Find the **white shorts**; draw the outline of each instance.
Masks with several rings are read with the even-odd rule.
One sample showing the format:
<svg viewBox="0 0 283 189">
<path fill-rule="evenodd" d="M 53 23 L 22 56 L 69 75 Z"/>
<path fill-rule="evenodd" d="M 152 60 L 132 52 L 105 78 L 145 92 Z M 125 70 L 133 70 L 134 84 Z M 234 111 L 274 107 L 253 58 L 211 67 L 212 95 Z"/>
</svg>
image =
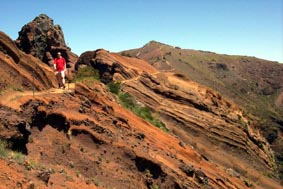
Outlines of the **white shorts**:
<svg viewBox="0 0 283 189">
<path fill-rule="evenodd" d="M 56 76 L 59 72 L 60 73 L 62 77 L 62 81 L 64 85 L 65 83 L 65 71 L 59 71 L 61 72 L 56 71 L 55 74 Z"/>
</svg>

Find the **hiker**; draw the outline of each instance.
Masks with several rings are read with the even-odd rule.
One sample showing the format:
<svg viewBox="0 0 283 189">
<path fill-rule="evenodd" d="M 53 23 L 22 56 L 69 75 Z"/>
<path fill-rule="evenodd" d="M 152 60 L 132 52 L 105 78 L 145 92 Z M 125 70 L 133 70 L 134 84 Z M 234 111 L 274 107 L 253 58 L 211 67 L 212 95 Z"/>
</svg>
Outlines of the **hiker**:
<svg viewBox="0 0 283 189">
<path fill-rule="evenodd" d="M 62 57 L 60 52 L 57 53 L 57 58 L 54 59 L 54 66 L 56 77 L 58 82 L 59 88 L 65 89 L 65 76 L 66 66 L 66 62 L 64 58 L 65 57 Z"/>
</svg>

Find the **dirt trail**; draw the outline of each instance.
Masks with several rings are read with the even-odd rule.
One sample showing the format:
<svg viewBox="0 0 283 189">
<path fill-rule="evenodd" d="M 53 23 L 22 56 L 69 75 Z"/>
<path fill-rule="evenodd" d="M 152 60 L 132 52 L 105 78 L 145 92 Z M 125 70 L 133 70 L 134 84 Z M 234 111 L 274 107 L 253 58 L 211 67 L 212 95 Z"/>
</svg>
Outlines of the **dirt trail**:
<svg viewBox="0 0 283 189">
<path fill-rule="evenodd" d="M 34 91 L 36 92 L 30 91 L 6 91 L 4 94 L 0 95 L 0 105 L 7 106 L 13 109 L 19 110 L 21 105 L 23 104 L 23 101 L 26 101 L 32 98 L 36 98 L 37 96 L 41 96 L 53 94 L 57 94 L 70 93 L 74 92 L 75 87 L 75 83 L 69 83 L 71 84 L 66 84 L 66 89 L 59 89 L 53 88 L 43 91 Z"/>
</svg>

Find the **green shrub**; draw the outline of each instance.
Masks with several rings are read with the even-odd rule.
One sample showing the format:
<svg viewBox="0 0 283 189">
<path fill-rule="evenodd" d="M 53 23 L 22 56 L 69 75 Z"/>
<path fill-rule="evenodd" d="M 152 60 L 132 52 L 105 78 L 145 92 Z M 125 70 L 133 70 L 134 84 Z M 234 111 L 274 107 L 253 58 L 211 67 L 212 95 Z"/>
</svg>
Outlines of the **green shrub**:
<svg viewBox="0 0 283 189">
<path fill-rule="evenodd" d="M 152 113 L 148 107 L 145 107 L 137 104 L 134 100 L 132 96 L 128 93 L 121 93 L 120 95 L 119 93 L 119 98 L 122 105 L 123 106 L 128 109 L 129 109 L 138 116 L 149 122 L 153 125 L 161 129 L 166 132 L 168 132 L 169 131 L 164 123 L 162 122 L 157 118 L 152 115 Z"/>
<path fill-rule="evenodd" d="M 27 160 L 29 161 L 26 161 L 24 165 L 26 169 L 30 171 L 31 170 L 33 170 L 37 168 L 38 167 L 39 167 L 37 163 L 36 162 L 32 160 Z"/>
<path fill-rule="evenodd" d="M 0 158 L 6 158 L 13 159 L 16 163 L 21 164 L 23 164 L 25 159 L 25 155 L 19 152 L 13 151 L 7 148 L 8 146 L 8 144 L 4 141 L 0 140 Z"/>
<path fill-rule="evenodd" d="M 100 79 L 99 75 L 99 71 L 90 66 L 86 66 L 86 67 L 79 68 L 79 70 L 78 70 L 74 79 L 77 82 L 84 80 L 86 80 L 93 79 L 98 80 Z"/>
<path fill-rule="evenodd" d="M 153 121 L 154 117 L 153 119 L 150 109 L 149 111 L 149 108 L 145 107 L 141 107 L 137 108 L 137 109 L 135 113 L 140 116 L 140 117 L 149 121 Z"/>
<path fill-rule="evenodd" d="M 161 129 L 166 132 L 170 131 L 169 130 L 163 122 L 158 119 L 154 119 L 151 123 L 157 127 Z"/>
<path fill-rule="evenodd" d="M 11 87 L 14 91 L 23 92 L 25 91 L 20 87 L 16 86 L 11 86 Z"/>
<path fill-rule="evenodd" d="M 9 156 L 19 164 L 23 164 L 25 159 L 25 155 L 19 152 L 10 152 L 10 155 Z"/>
<path fill-rule="evenodd" d="M 111 93 L 113 93 L 117 95 L 118 95 L 121 87 L 121 82 L 115 82 L 113 81 L 111 82 L 107 85 Z"/>
<path fill-rule="evenodd" d="M 121 93 L 120 95 L 119 93 L 119 98 L 122 105 L 123 106 L 126 108 L 130 109 L 132 110 L 135 106 L 134 100 L 133 100 L 132 96 L 128 93 Z"/>
<path fill-rule="evenodd" d="M 108 84 L 108 87 L 110 91 L 111 92 L 118 95 L 118 97 L 122 106 L 128 109 L 129 109 L 138 116 L 149 122 L 155 126 L 163 130 L 163 131 L 167 132 L 169 131 L 164 123 L 157 118 L 152 115 L 152 113 L 148 107 L 145 107 L 138 104 L 136 102 L 130 94 L 126 92 L 127 93 L 120 93 L 121 83 L 119 82 L 110 82 L 112 83 Z"/>
</svg>

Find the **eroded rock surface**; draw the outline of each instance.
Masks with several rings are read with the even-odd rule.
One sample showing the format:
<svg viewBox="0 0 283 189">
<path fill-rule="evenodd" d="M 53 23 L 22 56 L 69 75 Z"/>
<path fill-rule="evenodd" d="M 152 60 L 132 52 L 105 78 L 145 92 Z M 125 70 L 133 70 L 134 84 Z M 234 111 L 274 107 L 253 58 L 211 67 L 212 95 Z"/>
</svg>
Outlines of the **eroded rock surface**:
<svg viewBox="0 0 283 189">
<path fill-rule="evenodd" d="M 55 75 L 52 69 L 38 59 L 26 54 L 19 50 L 14 42 L 4 33 L 0 31 L 0 61 L 1 65 L 0 74 L 1 75 L 0 80 L 0 89 L 2 92 L 6 90 L 14 90 L 18 91 L 25 90 L 31 90 L 33 89 L 38 90 L 42 90 L 50 88 L 57 85 Z"/>
<path fill-rule="evenodd" d="M 72 52 L 70 48 L 66 44 L 62 28 L 58 24 L 54 25 L 53 20 L 44 14 L 41 14 L 32 21 L 23 26 L 20 32 L 19 31 L 19 36 L 16 42 L 19 48 L 25 52 L 25 53 L 30 54 L 40 59 L 44 62 L 51 66 L 53 65 L 53 59 L 57 57 L 55 56 L 59 50 L 68 63 L 68 67 L 73 68 L 74 64 L 77 60 L 77 55 Z"/>
<path fill-rule="evenodd" d="M 243 114 L 243 110 L 237 106 L 234 102 L 225 98 L 220 94 L 207 87 L 198 84 L 188 79 L 183 75 L 170 72 L 158 72 L 152 68 L 149 68 L 146 62 L 127 57 L 117 58 L 117 54 L 108 52 L 103 50 L 99 50 L 93 53 L 89 58 L 81 62 L 82 65 L 90 65 L 96 68 L 102 73 L 107 72 L 111 80 L 122 81 L 122 92 L 126 92 L 132 95 L 137 103 L 141 104 L 149 108 L 156 113 L 166 125 L 166 127 L 182 140 L 181 144 L 187 144 L 202 154 L 202 157 L 208 161 L 218 162 L 228 168 L 233 167 L 239 172 L 245 173 L 248 167 L 263 171 L 269 170 L 271 173 L 276 167 L 273 153 L 268 143 L 253 124 L 256 120 L 249 116 Z M 112 69 L 114 64 L 125 69 Z M 132 71 L 125 73 L 129 70 L 135 70 L 138 75 L 132 74 Z M 120 77 L 118 79 L 114 77 L 117 73 Z M 104 65 L 102 69 L 99 65 Z M 100 52 L 99 59 L 97 57 Z"/>
</svg>

